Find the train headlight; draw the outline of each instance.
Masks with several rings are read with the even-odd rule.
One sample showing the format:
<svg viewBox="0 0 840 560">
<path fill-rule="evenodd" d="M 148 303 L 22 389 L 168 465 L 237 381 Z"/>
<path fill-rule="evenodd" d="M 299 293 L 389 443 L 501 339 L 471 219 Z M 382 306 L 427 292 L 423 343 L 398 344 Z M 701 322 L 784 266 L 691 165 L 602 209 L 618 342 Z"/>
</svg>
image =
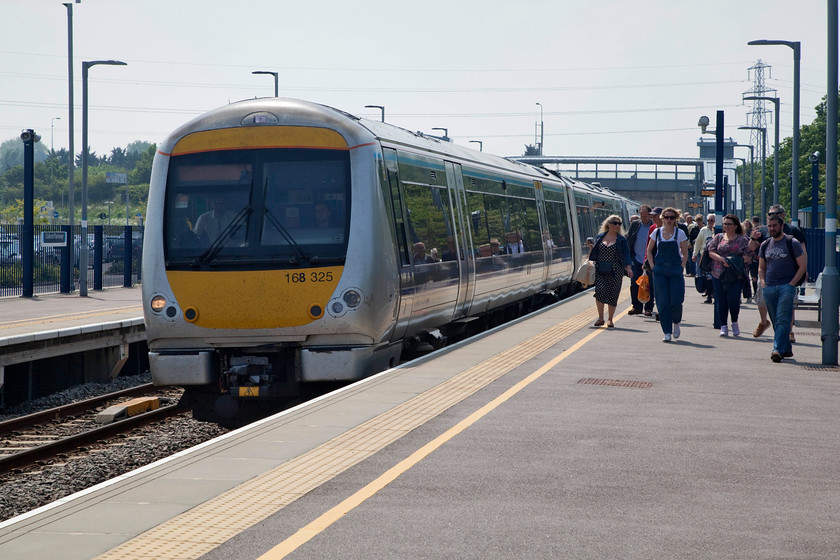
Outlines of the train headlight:
<svg viewBox="0 0 840 560">
<path fill-rule="evenodd" d="M 162 311 L 165 307 L 167 303 L 165 297 L 158 295 L 153 297 L 150 303 L 150 307 L 153 311 L 158 313 Z"/>
<path fill-rule="evenodd" d="M 354 289 L 351 289 L 346 291 L 343 295 L 343 300 L 348 307 L 353 308 L 357 307 L 362 301 L 362 296 L 359 292 Z"/>
</svg>

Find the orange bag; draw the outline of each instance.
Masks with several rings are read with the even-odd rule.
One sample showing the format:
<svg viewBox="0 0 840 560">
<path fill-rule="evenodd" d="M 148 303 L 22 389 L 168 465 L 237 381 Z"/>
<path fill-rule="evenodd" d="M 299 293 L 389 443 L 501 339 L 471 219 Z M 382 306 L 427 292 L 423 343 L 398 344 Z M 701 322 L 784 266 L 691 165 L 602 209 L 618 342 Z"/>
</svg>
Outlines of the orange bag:
<svg viewBox="0 0 840 560">
<path fill-rule="evenodd" d="M 650 300 L 650 288 L 649 284 L 650 280 L 646 272 L 635 281 L 639 288 L 637 297 L 640 302 L 645 303 Z"/>
</svg>

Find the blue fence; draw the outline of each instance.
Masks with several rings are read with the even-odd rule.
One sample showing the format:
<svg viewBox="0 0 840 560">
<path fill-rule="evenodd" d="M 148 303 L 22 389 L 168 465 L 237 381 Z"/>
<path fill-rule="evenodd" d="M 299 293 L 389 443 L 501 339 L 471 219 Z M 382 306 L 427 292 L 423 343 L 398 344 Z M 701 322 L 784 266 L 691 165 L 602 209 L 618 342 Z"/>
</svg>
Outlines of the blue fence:
<svg viewBox="0 0 840 560">
<path fill-rule="evenodd" d="M 0 225 L 0 297 L 23 296 L 26 281 L 21 248 L 31 242 L 34 253 L 32 284 L 34 294 L 69 293 L 78 290 L 80 274 L 79 266 L 81 243 L 81 226 L 55 226 L 35 225 L 34 235 L 26 236 L 22 225 Z M 88 288 L 94 290 L 121 286 L 130 287 L 142 281 L 140 274 L 144 228 L 127 226 L 95 226 L 88 229 L 88 267 L 86 271 Z M 58 247 L 49 242 L 62 237 L 67 244 Z"/>
<path fill-rule="evenodd" d="M 808 277 L 811 282 L 815 281 L 817 277 L 823 270 L 825 266 L 825 229 L 821 228 L 802 228 L 803 233 L 805 234 L 808 257 Z M 836 262 L 840 265 L 840 252 L 838 252 Z"/>
</svg>

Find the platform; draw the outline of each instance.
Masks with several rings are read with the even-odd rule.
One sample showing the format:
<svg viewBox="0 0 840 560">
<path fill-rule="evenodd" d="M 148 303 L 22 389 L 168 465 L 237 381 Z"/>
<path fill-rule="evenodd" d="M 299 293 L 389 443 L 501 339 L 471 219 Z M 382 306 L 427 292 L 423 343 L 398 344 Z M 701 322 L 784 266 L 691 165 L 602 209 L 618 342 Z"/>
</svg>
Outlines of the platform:
<svg viewBox="0 0 840 560">
<path fill-rule="evenodd" d="M 49 294 L 31 298 L 17 297 L 0 298 L 0 340 L 43 332 L 57 332 L 67 328 L 86 326 L 93 324 L 130 320 L 140 318 L 142 323 L 141 287 L 132 288 L 111 288 L 104 290 L 89 291 L 87 297 L 80 297 L 78 293 L 66 294 Z"/>
<path fill-rule="evenodd" d="M 681 339 L 665 344 L 657 321 L 627 314 L 626 289 L 614 329 L 592 327 L 596 314 L 590 292 L 472 340 L 434 353 L 421 362 L 394 369 L 0 525 L 0 556 L 19 559 L 158 558 L 250 559 L 393 558 L 826 558 L 840 556 L 840 465 L 840 434 L 835 425 L 840 403 L 840 370 L 821 366 L 820 336 L 816 328 L 796 327 L 795 357 L 777 364 L 770 361 L 772 329 L 758 340 L 750 335 L 759 318 L 754 305 L 742 306 L 742 337 L 721 339 L 712 327 L 712 307 L 688 289 Z M 804 325 L 816 318 L 811 311 L 797 313 Z"/>
<path fill-rule="evenodd" d="M 37 370 L 48 369 L 59 375 L 65 374 L 59 366 L 41 361 L 89 352 L 85 376 L 90 381 L 107 379 L 111 371 L 124 362 L 128 348 L 139 343 L 145 344 L 145 326 L 143 320 L 141 302 L 141 289 L 137 287 L 89 291 L 87 297 L 81 297 L 77 294 L 51 294 L 29 298 L 18 297 L 0 298 L 0 388 L 7 382 L 5 368 L 21 364 L 38 363 Z"/>
</svg>

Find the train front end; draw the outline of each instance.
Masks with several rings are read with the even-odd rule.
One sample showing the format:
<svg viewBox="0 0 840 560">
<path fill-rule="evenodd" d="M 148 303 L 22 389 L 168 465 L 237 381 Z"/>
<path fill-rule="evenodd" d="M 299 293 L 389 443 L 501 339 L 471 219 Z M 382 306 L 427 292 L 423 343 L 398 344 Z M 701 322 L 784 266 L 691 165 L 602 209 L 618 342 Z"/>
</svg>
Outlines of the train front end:
<svg viewBox="0 0 840 560">
<path fill-rule="evenodd" d="M 378 184 L 378 143 L 353 117 L 323 106 L 285 99 L 266 99 L 236 103 L 211 112 L 175 131 L 160 148 L 153 166 L 143 263 L 143 299 L 153 381 L 159 385 L 179 385 L 244 399 L 276 398 L 293 394 L 301 382 L 356 379 L 387 368 L 398 359 L 401 345 L 387 342 L 395 313 L 398 278 L 386 243 L 391 237 Z"/>
</svg>

